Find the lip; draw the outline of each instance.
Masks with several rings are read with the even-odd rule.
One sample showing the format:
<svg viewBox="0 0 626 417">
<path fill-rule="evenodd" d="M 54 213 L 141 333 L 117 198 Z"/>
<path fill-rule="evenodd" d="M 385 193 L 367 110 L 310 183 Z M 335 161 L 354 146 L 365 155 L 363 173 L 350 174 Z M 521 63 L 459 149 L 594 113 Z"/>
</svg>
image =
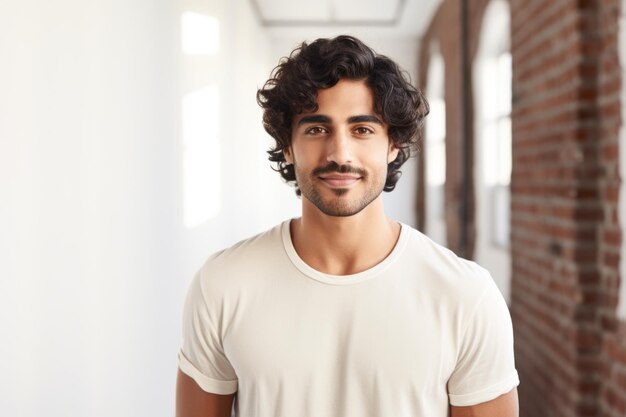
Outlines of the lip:
<svg viewBox="0 0 626 417">
<path fill-rule="evenodd" d="M 344 175 L 330 175 L 326 176 L 321 176 L 320 179 L 325 183 L 332 188 L 344 188 L 350 186 L 359 181 L 361 177 L 349 175 L 348 176 Z"/>
</svg>

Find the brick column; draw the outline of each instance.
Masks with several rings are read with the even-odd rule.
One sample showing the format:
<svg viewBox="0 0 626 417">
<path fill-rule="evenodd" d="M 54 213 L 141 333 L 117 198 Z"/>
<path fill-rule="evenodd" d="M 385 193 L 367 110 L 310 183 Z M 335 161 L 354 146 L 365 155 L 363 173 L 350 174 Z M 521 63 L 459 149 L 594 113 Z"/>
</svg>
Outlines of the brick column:
<svg viewBox="0 0 626 417">
<path fill-rule="evenodd" d="M 617 125 L 619 112 L 618 91 L 611 92 L 619 82 L 614 76 L 615 28 L 617 20 L 615 1 L 587 0 L 512 0 L 513 111 L 512 240 L 513 277 L 511 306 L 516 336 L 516 357 L 521 378 L 520 399 L 522 416 L 603 416 L 601 400 L 608 365 L 603 351 L 605 333 L 615 328 L 615 300 L 611 299 L 617 278 L 620 236 L 617 220 Z"/>
</svg>

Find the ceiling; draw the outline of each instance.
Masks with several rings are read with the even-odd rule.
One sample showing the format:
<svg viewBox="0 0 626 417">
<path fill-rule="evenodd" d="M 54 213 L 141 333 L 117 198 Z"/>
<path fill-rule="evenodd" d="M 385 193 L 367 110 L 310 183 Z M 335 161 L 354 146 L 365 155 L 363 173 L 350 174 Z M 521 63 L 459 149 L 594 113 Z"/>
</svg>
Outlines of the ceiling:
<svg viewBox="0 0 626 417">
<path fill-rule="evenodd" d="M 338 25 L 357 22 L 363 24 L 393 24 L 401 13 L 406 0 L 328 0 L 306 1 L 280 0 L 251 0 L 257 9 L 260 19 L 267 25 L 293 25 L 297 24 L 316 25 Z"/>
<path fill-rule="evenodd" d="M 256 15 L 261 24 L 267 28 L 271 35 L 278 37 L 285 35 L 290 36 L 308 37 L 325 33 L 334 32 L 366 33 L 371 36 L 396 37 L 419 37 L 426 28 L 433 14 L 441 0 L 279 0 L 249 0 Z"/>
</svg>

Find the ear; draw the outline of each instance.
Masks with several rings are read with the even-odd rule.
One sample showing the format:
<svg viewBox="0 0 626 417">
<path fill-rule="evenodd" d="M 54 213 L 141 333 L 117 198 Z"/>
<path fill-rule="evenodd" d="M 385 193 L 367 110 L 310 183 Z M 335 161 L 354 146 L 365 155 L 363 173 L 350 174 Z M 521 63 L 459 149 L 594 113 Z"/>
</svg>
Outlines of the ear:
<svg viewBox="0 0 626 417">
<path fill-rule="evenodd" d="M 394 161 L 398 155 L 399 151 L 399 150 L 391 140 L 390 142 L 388 156 L 387 161 L 388 159 L 388 164 Z"/>
<path fill-rule="evenodd" d="M 293 157 L 290 146 L 289 148 L 288 146 L 287 148 L 283 149 L 283 155 L 288 165 L 289 164 L 293 164 Z"/>
</svg>

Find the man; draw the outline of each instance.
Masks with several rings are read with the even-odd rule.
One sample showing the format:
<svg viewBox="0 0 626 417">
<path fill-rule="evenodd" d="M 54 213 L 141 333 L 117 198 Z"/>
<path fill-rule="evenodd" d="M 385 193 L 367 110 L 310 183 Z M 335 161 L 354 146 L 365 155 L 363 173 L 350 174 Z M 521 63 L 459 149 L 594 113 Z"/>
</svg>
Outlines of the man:
<svg viewBox="0 0 626 417">
<path fill-rule="evenodd" d="M 514 366 L 512 328 L 507 306 L 489 274 L 474 263 L 459 258 L 410 227 L 385 217 L 381 192 L 392 190 L 399 178 L 399 169 L 409 156 L 428 108 L 422 94 L 407 82 L 395 62 L 374 52 L 355 38 L 342 36 L 303 44 L 276 68 L 273 76 L 258 93 L 258 101 L 264 109 L 264 126 L 277 142 L 268 154 L 285 180 L 294 182 L 302 199 L 302 216 L 211 256 L 193 279 L 185 305 L 183 344 L 180 352 L 177 391 L 177 417 L 229 417 L 234 400 L 236 417 L 517 417 L 517 373 Z"/>
</svg>

